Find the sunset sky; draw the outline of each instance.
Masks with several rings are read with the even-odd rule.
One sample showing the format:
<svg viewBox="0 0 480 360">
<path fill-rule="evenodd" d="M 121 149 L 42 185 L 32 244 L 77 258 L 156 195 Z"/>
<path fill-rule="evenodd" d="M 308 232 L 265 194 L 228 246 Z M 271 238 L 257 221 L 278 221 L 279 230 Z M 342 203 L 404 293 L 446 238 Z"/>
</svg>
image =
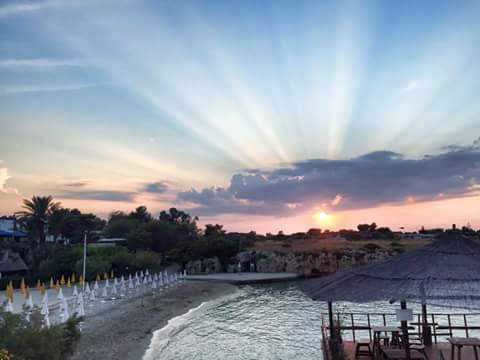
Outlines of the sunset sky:
<svg viewBox="0 0 480 360">
<path fill-rule="evenodd" d="M 174 206 L 199 216 L 202 222 L 218 222 L 231 231 L 285 232 L 304 231 L 311 227 L 336 229 L 373 221 L 396 229 L 458 225 L 480 226 L 480 36 L 480 1 L 351 1 L 63 0 L 25 1 L 0 1 L 0 216 L 20 210 L 22 198 L 38 195 L 52 195 L 64 205 L 106 216 L 113 210 L 129 210 L 145 204 L 152 213 Z"/>
</svg>

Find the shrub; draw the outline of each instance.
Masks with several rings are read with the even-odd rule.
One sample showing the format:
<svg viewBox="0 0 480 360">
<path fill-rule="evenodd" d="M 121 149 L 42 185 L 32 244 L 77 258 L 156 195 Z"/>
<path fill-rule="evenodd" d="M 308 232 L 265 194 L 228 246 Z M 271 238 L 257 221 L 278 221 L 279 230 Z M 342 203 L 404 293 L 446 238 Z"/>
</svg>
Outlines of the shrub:
<svg viewBox="0 0 480 360">
<path fill-rule="evenodd" d="M 159 267 L 160 263 L 161 262 L 160 257 L 157 253 L 150 251 L 140 251 L 135 254 L 134 259 L 134 264 L 136 269 L 156 269 Z"/>
<path fill-rule="evenodd" d="M 73 317 L 64 324 L 54 325 L 48 328 L 42 327 L 42 317 L 37 310 L 30 317 L 30 322 L 26 321 L 24 316 L 0 311 L 0 348 L 13 355 L 12 359 L 19 360 L 60 360 L 64 359 L 73 352 L 74 347 L 80 336 L 80 333 L 77 326 L 80 319 Z"/>
</svg>

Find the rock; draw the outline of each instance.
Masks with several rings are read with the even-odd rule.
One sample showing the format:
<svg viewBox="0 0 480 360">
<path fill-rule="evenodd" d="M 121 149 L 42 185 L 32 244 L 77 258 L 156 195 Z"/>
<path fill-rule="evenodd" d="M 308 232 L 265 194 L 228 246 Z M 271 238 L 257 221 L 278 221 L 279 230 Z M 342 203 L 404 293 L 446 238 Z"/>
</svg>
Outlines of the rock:
<svg viewBox="0 0 480 360">
<path fill-rule="evenodd" d="M 187 263 L 186 268 L 188 274 L 195 274 L 214 273 L 218 273 L 223 271 L 221 263 L 217 256 L 212 258 L 209 258 L 201 260 L 197 260 L 191 261 Z"/>
</svg>

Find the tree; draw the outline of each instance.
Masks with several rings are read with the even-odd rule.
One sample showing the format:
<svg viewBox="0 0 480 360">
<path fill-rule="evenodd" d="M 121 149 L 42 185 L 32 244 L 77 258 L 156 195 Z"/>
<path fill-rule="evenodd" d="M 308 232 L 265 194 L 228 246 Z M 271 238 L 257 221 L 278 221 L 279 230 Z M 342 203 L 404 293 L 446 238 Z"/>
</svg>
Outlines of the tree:
<svg viewBox="0 0 480 360">
<path fill-rule="evenodd" d="M 370 228 L 371 227 L 367 224 L 361 224 L 357 225 L 357 228 L 359 232 L 368 232 Z"/>
<path fill-rule="evenodd" d="M 115 217 L 109 221 L 105 229 L 105 233 L 109 236 L 115 238 L 119 237 L 121 238 L 125 238 L 129 236 L 129 234 L 139 226 L 139 220 L 133 219 L 126 217 L 125 218 L 119 217 Z"/>
<path fill-rule="evenodd" d="M 144 223 L 148 222 L 152 220 L 152 217 L 150 213 L 148 212 L 146 207 L 144 206 L 140 206 L 136 208 L 135 211 L 131 212 L 129 216 L 139 221 Z"/>
<path fill-rule="evenodd" d="M 24 199 L 23 204 L 23 208 L 27 210 L 22 212 L 22 220 L 26 223 L 28 228 L 38 237 L 40 244 L 45 243 L 46 236 L 45 232 L 50 216 L 54 210 L 60 207 L 60 203 L 53 202 L 52 196 L 33 196 L 31 200 Z"/>
<path fill-rule="evenodd" d="M 86 214 L 81 213 L 78 209 L 58 208 L 52 211 L 49 223 L 49 233 L 56 238 L 60 236 L 74 243 L 81 241 L 85 232 L 90 232 L 103 229 L 105 225 L 105 221 L 90 213 Z"/>
<path fill-rule="evenodd" d="M 180 223 L 190 223 L 195 222 L 199 219 L 196 217 L 192 218 L 189 214 L 183 211 L 179 210 L 175 208 L 170 208 L 168 212 L 162 210 L 159 216 L 159 220 L 163 221 L 177 224 Z"/>
<path fill-rule="evenodd" d="M 129 233 L 127 237 L 128 245 L 129 249 L 136 250 L 147 250 L 152 248 L 152 233 L 146 230 L 144 226 L 139 226 Z"/>
<path fill-rule="evenodd" d="M 312 238 L 317 238 L 321 237 L 322 233 L 322 230 L 318 228 L 312 228 L 307 231 L 307 235 Z"/>
<path fill-rule="evenodd" d="M 226 233 L 224 229 L 223 231 L 223 225 L 215 224 L 216 225 L 210 224 L 206 224 L 204 233 L 205 237 L 213 237 L 224 236 Z"/>
</svg>

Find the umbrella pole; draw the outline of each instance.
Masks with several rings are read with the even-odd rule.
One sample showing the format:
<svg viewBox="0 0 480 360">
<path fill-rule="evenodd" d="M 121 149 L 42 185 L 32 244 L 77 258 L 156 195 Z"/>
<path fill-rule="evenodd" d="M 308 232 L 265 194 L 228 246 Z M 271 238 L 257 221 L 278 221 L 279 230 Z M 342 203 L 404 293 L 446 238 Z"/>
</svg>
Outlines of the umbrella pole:
<svg viewBox="0 0 480 360">
<path fill-rule="evenodd" d="M 401 321 L 401 326 L 403 338 L 403 343 L 405 348 L 406 358 L 408 360 L 412 359 L 411 358 L 410 353 L 408 329 L 408 326 L 407 321 Z M 406 309 L 406 301 L 401 301 L 401 309 Z"/>
</svg>

